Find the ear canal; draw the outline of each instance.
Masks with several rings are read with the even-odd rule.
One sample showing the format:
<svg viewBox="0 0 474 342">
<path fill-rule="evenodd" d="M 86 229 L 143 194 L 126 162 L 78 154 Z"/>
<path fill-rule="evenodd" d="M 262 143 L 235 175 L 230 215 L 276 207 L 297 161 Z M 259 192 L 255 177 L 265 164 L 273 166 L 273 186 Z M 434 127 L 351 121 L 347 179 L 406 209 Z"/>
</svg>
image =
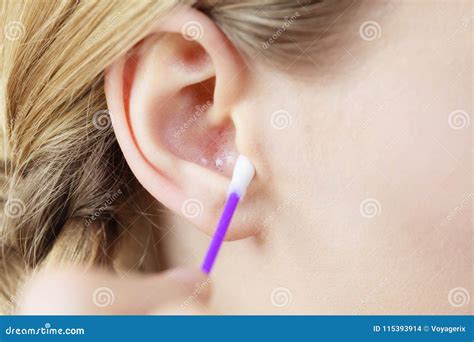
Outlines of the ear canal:
<svg viewBox="0 0 474 342">
<path fill-rule="evenodd" d="M 193 87 L 189 87 L 185 90 L 192 93 L 188 95 L 181 94 L 180 96 L 189 96 L 185 102 L 187 102 L 186 106 L 181 111 L 177 112 L 175 117 L 167 123 L 166 133 L 163 137 L 163 143 L 169 151 L 173 153 L 182 159 L 196 163 L 227 176 L 231 175 L 232 169 L 238 154 L 235 147 L 235 132 L 234 127 L 230 122 L 223 125 L 214 126 L 209 122 L 208 117 L 209 113 L 214 109 L 212 99 L 205 96 L 208 88 L 198 84 Z"/>
</svg>

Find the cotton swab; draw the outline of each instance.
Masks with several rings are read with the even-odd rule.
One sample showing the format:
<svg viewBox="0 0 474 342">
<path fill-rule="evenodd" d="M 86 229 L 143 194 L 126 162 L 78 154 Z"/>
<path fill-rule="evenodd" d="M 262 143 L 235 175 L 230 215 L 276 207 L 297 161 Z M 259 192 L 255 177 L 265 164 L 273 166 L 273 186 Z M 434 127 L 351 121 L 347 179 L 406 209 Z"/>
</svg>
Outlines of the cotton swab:
<svg viewBox="0 0 474 342">
<path fill-rule="evenodd" d="M 255 169 L 249 159 L 243 155 L 239 155 L 239 156 L 234 167 L 232 178 L 228 190 L 228 197 L 222 214 L 202 265 L 201 270 L 206 274 L 210 274 L 212 268 L 233 216 L 239 202 L 245 195 L 247 188 L 255 174 Z"/>
</svg>

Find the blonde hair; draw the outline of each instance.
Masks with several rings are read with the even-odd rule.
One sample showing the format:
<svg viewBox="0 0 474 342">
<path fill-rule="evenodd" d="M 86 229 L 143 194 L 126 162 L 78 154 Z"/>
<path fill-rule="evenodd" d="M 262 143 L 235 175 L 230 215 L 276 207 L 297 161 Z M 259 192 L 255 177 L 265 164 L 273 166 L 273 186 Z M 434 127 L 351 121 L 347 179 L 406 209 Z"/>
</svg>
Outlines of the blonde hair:
<svg viewBox="0 0 474 342">
<path fill-rule="evenodd" d="M 2 50 L 0 110 L 3 122 L 3 211 L 0 240 L 0 293 L 6 301 L 12 302 L 20 282 L 38 267 L 65 262 L 80 263 L 84 265 L 102 265 L 109 268 L 154 271 L 164 267 L 154 246 L 159 231 L 154 226 L 156 213 L 154 202 L 139 185 L 125 162 L 110 125 L 103 88 L 103 70 L 117 57 L 124 54 L 145 36 L 149 26 L 167 14 L 182 1 L 51 1 L 7 1 L 2 3 Z M 284 60 L 300 49 L 309 51 L 317 38 L 326 28 L 344 1 L 305 1 L 301 2 L 274 0 L 212 1 L 186 1 L 213 19 L 246 56 L 260 55 L 272 61 Z"/>
</svg>

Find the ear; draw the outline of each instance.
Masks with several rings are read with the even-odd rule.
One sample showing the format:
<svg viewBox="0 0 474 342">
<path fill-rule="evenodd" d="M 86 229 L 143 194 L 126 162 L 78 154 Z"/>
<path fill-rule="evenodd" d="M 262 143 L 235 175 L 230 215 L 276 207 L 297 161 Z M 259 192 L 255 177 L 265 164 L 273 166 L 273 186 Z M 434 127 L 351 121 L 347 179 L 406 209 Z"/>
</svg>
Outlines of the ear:
<svg viewBox="0 0 474 342">
<path fill-rule="evenodd" d="M 182 8 L 171 14 L 167 20 L 153 27 L 149 35 L 128 53 L 110 66 L 106 71 L 105 92 L 114 130 L 119 144 L 130 167 L 139 181 L 156 199 L 175 212 L 185 217 L 207 234 L 212 235 L 224 204 L 234 162 L 241 151 L 235 146 L 236 139 L 243 134 L 235 125 L 235 110 L 242 98 L 247 72 L 244 61 L 230 41 L 206 15 L 192 8 Z M 255 224 L 249 220 L 249 215 L 243 213 L 235 217 L 227 238 L 231 240 L 245 237 L 253 233 Z M 251 202 L 252 192 L 250 188 L 245 202 Z"/>
</svg>

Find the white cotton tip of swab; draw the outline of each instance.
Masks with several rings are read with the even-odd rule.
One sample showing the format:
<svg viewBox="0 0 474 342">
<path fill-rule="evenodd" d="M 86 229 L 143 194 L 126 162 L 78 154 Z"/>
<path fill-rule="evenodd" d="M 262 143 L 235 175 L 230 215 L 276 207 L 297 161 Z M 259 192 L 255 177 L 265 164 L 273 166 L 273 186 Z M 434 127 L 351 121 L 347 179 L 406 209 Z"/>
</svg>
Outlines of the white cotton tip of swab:
<svg viewBox="0 0 474 342">
<path fill-rule="evenodd" d="M 255 174 L 255 169 L 252 163 L 247 157 L 243 155 L 239 155 L 234 167 L 231 182 L 228 189 L 228 194 L 235 193 L 242 199 L 244 196 L 249 185 Z"/>
</svg>

